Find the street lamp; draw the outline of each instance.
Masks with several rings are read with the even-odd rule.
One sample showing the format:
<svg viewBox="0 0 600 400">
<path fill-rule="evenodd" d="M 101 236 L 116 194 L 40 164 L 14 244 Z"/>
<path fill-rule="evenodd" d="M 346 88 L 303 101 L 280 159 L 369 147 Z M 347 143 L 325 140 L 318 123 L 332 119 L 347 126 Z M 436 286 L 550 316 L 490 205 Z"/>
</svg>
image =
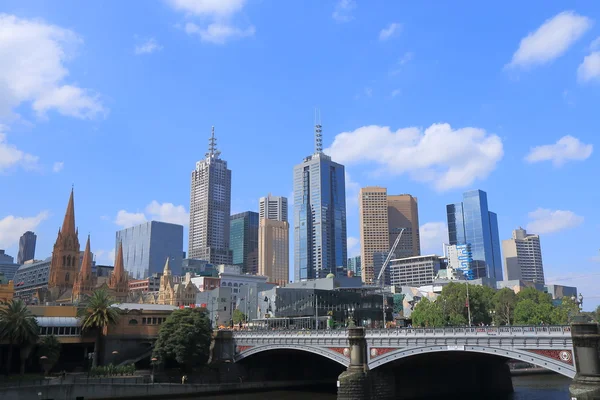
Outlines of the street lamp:
<svg viewBox="0 0 600 400">
<path fill-rule="evenodd" d="M 574 294 L 571 298 L 571 299 L 578 307 L 578 311 L 581 312 L 583 307 L 583 296 L 580 292 L 578 299 Z"/>
<path fill-rule="evenodd" d="M 116 361 L 117 355 L 120 353 L 116 350 L 113 350 L 115 351 L 111 351 L 113 352 L 111 353 L 113 357 L 113 363 L 117 362 Z"/>
<path fill-rule="evenodd" d="M 355 327 L 354 316 L 355 309 L 354 305 L 351 305 L 348 309 L 348 327 L 350 328 Z"/>
<path fill-rule="evenodd" d="M 40 359 L 40 361 L 44 370 L 44 375 L 47 375 L 49 370 L 50 364 L 48 361 L 48 357 L 46 356 L 41 356 Z"/>
</svg>

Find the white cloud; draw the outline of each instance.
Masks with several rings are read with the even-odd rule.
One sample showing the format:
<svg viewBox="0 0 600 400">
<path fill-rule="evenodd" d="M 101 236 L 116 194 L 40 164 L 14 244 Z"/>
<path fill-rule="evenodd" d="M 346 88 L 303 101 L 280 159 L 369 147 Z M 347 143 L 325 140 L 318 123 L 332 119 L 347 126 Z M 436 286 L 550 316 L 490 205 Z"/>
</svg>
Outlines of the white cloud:
<svg viewBox="0 0 600 400">
<path fill-rule="evenodd" d="M 27 231 L 35 231 L 41 222 L 48 218 L 49 214 L 47 211 L 43 211 L 32 217 L 17 217 L 10 215 L 0 219 L 0 248 L 8 248 L 18 243 L 20 236 Z"/>
<path fill-rule="evenodd" d="M 577 72 L 579 82 L 583 83 L 595 80 L 600 82 L 600 51 L 595 51 L 590 54 L 584 58 L 583 62 L 579 66 Z"/>
<path fill-rule="evenodd" d="M 36 169 L 38 166 L 38 157 L 24 152 L 18 149 L 17 147 L 6 142 L 6 136 L 2 131 L 4 126 L 0 125 L 0 174 L 11 168 L 18 167 L 28 170 Z"/>
<path fill-rule="evenodd" d="M 443 244 L 448 242 L 448 230 L 445 222 L 429 222 L 420 226 L 419 231 L 421 251 L 421 254 L 425 255 L 432 254 L 442 254 Z"/>
<path fill-rule="evenodd" d="M 58 173 L 59 172 L 63 169 L 64 165 L 64 162 L 55 162 L 52 169 L 54 173 Z"/>
<path fill-rule="evenodd" d="M 224 44 L 230 39 L 247 37 L 255 35 L 255 29 L 253 25 L 245 29 L 241 29 L 231 25 L 220 23 L 215 23 L 209 24 L 206 28 L 202 28 L 196 24 L 188 22 L 185 26 L 186 33 L 199 35 L 202 41 L 217 44 Z"/>
<path fill-rule="evenodd" d="M 356 2 L 353 0 L 340 0 L 336 3 L 334 11 L 332 15 L 333 19 L 338 22 L 348 22 L 353 21 L 354 17 L 351 12 L 356 8 Z"/>
<path fill-rule="evenodd" d="M 519 48 L 514 54 L 508 67 L 528 67 L 547 63 L 563 55 L 568 49 L 573 44 L 592 26 L 592 20 L 584 16 L 581 16 L 571 11 L 565 11 L 544 22 L 535 32 L 529 33 L 526 37 L 521 40 Z"/>
<path fill-rule="evenodd" d="M 597 38 L 591 42 L 590 47 L 589 47 L 591 51 L 592 51 L 600 49 L 600 37 Z"/>
<path fill-rule="evenodd" d="M 526 229 L 529 231 L 540 234 L 551 233 L 576 227 L 582 224 L 584 220 L 584 217 L 576 215 L 574 212 L 565 210 L 554 210 L 539 208 L 538 209 L 529 213 L 528 216 L 531 221 L 527 224 Z"/>
<path fill-rule="evenodd" d="M 399 95 L 400 93 L 401 95 L 401 91 L 400 89 L 396 89 L 391 92 L 391 97 L 395 97 Z"/>
<path fill-rule="evenodd" d="M 57 26 L 48 24 L 36 19 L 22 19 L 12 15 L 0 14 L 0 107 L 0 115 L 10 115 L 21 103 L 28 102 L 32 104 L 32 108 L 41 116 L 51 109 L 63 115 L 79 118 L 91 118 L 106 112 L 96 95 L 90 94 L 88 90 L 63 83 L 69 72 L 64 64 L 73 56 L 73 49 L 83 42 L 74 32 Z"/>
<path fill-rule="evenodd" d="M 357 237 L 348 236 L 347 239 L 347 253 L 348 257 L 352 257 L 360 255 L 361 250 L 360 247 L 360 241 Z"/>
<path fill-rule="evenodd" d="M 114 222 L 123 228 L 127 228 L 133 226 L 143 223 L 149 220 L 153 220 L 170 223 L 185 225 L 189 224 L 189 215 L 186 211 L 184 206 L 182 205 L 177 206 L 172 203 L 159 203 L 155 200 L 146 206 L 145 212 L 134 212 L 132 213 L 125 210 L 119 210 Z"/>
<path fill-rule="evenodd" d="M 368 97 L 372 97 L 373 91 L 371 87 L 365 87 L 364 92 L 365 96 Z"/>
<path fill-rule="evenodd" d="M 99 264 L 112 265 L 114 264 L 115 256 L 115 250 L 113 247 L 113 249 L 109 251 L 103 250 L 97 250 L 92 253 L 95 255 L 95 261 Z"/>
<path fill-rule="evenodd" d="M 412 61 L 414 57 L 414 53 L 412 52 L 407 52 L 403 54 L 403 55 L 398 61 L 394 68 L 390 71 L 390 75 L 396 75 L 400 73 L 402 69 L 402 67 Z"/>
<path fill-rule="evenodd" d="M 573 136 L 568 135 L 559 139 L 555 144 L 538 146 L 531 149 L 530 153 L 525 158 L 526 162 L 533 163 L 544 161 L 552 161 L 554 166 L 559 167 L 566 163 L 568 161 L 583 161 L 590 157 L 593 151 L 593 144 L 585 144 Z"/>
<path fill-rule="evenodd" d="M 396 34 L 401 30 L 401 24 L 397 23 L 391 23 L 388 27 L 381 30 L 379 34 L 379 39 L 380 41 L 384 41 L 390 38 Z"/>
<path fill-rule="evenodd" d="M 254 36 L 256 30 L 254 26 L 250 25 L 245 28 L 241 28 L 234 25 L 232 20 L 235 15 L 243 10 L 246 0 L 168 0 L 168 2 L 174 9 L 185 13 L 188 18 L 196 17 L 203 20 L 202 25 L 192 22 L 187 22 L 184 27 L 185 32 L 191 35 L 198 35 L 202 41 L 215 44 L 223 44 L 232 39 Z"/>
<path fill-rule="evenodd" d="M 503 145 L 500 138 L 481 129 L 469 127 L 453 130 L 449 124 L 434 124 L 424 131 L 420 128 L 412 127 L 391 131 L 389 127 L 373 125 L 359 128 L 351 132 L 344 132 L 336 135 L 333 144 L 326 151 L 337 162 L 348 165 L 365 163 L 378 164 L 383 172 L 398 175 L 408 173 L 410 178 L 417 181 L 429 182 L 439 191 L 470 186 L 474 181 L 485 179 L 496 167 L 503 155 Z"/>
<path fill-rule="evenodd" d="M 127 228 L 133 226 L 146 222 L 146 216 L 142 213 L 131 213 L 124 210 L 119 210 L 115 219 L 115 223 L 123 228 Z"/>
<path fill-rule="evenodd" d="M 163 49 L 163 46 L 159 45 L 157 41 L 153 38 L 151 38 L 146 41 L 145 42 L 135 46 L 134 53 L 137 55 L 150 54 L 156 51 L 159 51 Z"/>
</svg>

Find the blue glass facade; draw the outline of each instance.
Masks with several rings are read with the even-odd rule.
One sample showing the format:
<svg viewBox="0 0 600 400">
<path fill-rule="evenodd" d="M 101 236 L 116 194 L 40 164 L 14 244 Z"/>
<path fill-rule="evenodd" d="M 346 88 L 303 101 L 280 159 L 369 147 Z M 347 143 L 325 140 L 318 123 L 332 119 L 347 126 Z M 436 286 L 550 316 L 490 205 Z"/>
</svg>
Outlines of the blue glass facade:
<svg viewBox="0 0 600 400">
<path fill-rule="evenodd" d="M 300 164 L 294 167 L 294 268 L 296 281 L 323 278 L 330 273 L 336 273 L 340 266 L 347 267 L 346 213 L 345 192 L 345 170 L 343 165 L 333 162 L 330 157 L 322 153 L 317 153 L 308 157 Z"/>
<path fill-rule="evenodd" d="M 489 211 L 486 192 L 479 190 L 465 192 L 461 203 L 447 205 L 447 214 L 449 241 L 450 245 L 462 245 L 469 244 L 472 258 L 472 275 L 474 279 L 486 277 L 502 281 L 502 269 L 498 228 L 497 215 Z"/>
<path fill-rule="evenodd" d="M 241 266 L 244 273 L 258 274 L 258 243 L 259 213 L 247 211 L 230 216 L 230 248 L 232 252 L 232 264 Z"/>
<path fill-rule="evenodd" d="M 183 226 L 179 225 L 155 221 L 151 221 L 116 232 L 115 250 L 121 241 L 123 246 L 124 268 L 132 279 L 144 279 L 155 273 L 162 273 L 167 258 L 169 258 L 169 265 L 174 275 L 180 275 L 183 256 Z"/>
</svg>

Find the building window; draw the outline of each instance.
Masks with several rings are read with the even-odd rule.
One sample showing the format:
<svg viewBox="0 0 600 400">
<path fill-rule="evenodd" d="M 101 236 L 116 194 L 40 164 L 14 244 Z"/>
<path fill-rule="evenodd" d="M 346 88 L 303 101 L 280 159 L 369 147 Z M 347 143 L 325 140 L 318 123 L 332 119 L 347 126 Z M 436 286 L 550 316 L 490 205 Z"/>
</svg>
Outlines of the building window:
<svg viewBox="0 0 600 400">
<path fill-rule="evenodd" d="M 137 325 L 138 323 L 139 322 L 135 319 L 131 319 L 130 321 L 129 319 L 129 325 Z"/>
</svg>

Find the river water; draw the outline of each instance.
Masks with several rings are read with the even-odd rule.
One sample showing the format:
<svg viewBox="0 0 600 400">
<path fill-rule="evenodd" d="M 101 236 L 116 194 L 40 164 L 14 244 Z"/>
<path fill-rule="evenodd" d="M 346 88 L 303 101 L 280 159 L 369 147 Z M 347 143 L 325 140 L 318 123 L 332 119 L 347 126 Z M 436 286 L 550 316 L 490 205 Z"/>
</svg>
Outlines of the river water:
<svg viewBox="0 0 600 400">
<path fill-rule="evenodd" d="M 569 386 L 572 380 L 561 375 L 549 374 L 547 375 L 538 375 L 513 377 L 513 384 L 515 392 L 504 399 L 498 400 L 569 400 Z M 337 395 L 329 393 L 318 393 L 287 391 L 273 391 L 271 392 L 225 395 L 198 398 L 198 400 L 304 400 L 335 400 Z M 473 397 L 475 398 L 479 399 L 482 397 Z"/>
</svg>

